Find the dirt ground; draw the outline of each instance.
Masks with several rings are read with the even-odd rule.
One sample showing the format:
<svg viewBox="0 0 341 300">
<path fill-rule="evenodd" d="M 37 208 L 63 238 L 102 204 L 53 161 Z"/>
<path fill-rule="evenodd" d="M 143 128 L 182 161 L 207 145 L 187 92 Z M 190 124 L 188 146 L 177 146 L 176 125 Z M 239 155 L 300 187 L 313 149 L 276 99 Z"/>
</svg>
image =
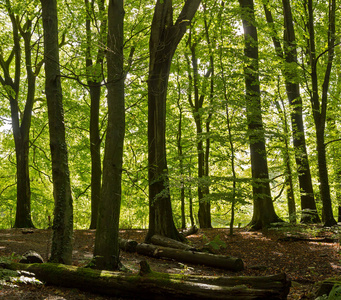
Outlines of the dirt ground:
<svg viewBox="0 0 341 300">
<path fill-rule="evenodd" d="M 197 233 L 188 237 L 189 241 L 197 248 L 208 246 L 217 253 L 241 258 L 244 262 L 245 270 L 237 273 L 203 266 L 185 264 L 174 261 L 155 259 L 121 251 L 121 260 L 122 264 L 136 273 L 139 269 L 139 262 L 146 259 L 154 271 L 173 273 L 183 273 L 221 276 L 252 275 L 269 275 L 285 272 L 292 282 L 292 286 L 288 299 L 314 299 L 315 283 L 329 277 L 340 275 L 341 271 L 340 252 L 340 247 L 337 233 L 319 228 L 312 230 L 307 227 L 297 226 L 297 227 L 284 230 L 277 229 L 260 232 L 254 232 L 243 229 L 236 229 L 234 235 L 230 237 L 228 229 L 211 229 L 201 230 Z M 30 234 L 20 229 L 0 230 L 0 258 L 11 257 L 16 260 L 28 250 L 33 250 L 39 253 L 46 260 L 49 254 L 52 231 L 35 229 Z M 38 286 L 20 284 L 16 287 L 0 286 L 0 299 L 51 300 L 74 300 L 89 299 L 94 300 L 115 299 L 77 290 L 46 285 Z M 73 264 L 79 266 L 86 265 L 92 257 L 95 235 L 95 230 L 75 230 L 74 237 Z M 142 243 L 147 232 L 144 230 L 121 230 L 119 235 L 123 238 L 135 240 Z M 297 235 L 312 239 L 312 241 L 301 241 L 283 240 L 284 234 Z M 333 242 L 323 242 L 316 240 L 322 237 L 337 239 Z"/>
</svg>

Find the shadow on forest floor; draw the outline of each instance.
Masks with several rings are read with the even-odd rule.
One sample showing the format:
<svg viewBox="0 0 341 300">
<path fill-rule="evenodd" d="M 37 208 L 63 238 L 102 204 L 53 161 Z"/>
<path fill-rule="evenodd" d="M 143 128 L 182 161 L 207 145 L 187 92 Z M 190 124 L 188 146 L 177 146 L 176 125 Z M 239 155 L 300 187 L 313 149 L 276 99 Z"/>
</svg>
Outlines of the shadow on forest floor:
<svg viewBox="0 0 341 300">
<path fill-rule="evenodd" d="M 133 253 L 128 253 L 121 251 L 121 261 L 128 269 L 138 272 L 140 260 L 147 260 L 154 271 L 173 273 L 224 276 L 254 275 L 259 276 L 276 274 L 284 272 L 293 283 L 288 299 L 313 299 L 311 292 L 314 288 L 314 283 L 341 273 L 338 235 L 330 231 L 317 227 L 308 227 L 301 225 L 292 227 L 256 232 L 236 228 L 233 236 L 229 236 L 229 229 L 204 229 L 195 234 L 188 237 L 189 241 L 197 248 L 207 247 L 215 253 L 238 257 L 244 261 L 245 270 L 237 273 L 208 267 L 181 263 L 170 260 L 164 260 L 147 257 Z M 51 244 L 51 230 L 41 230 L 37 229 L 25 234 L 25 230 L 17 229 L 0 230 L 0 257 L 18 257 L 30 249 L 39 253 L 46 260 Z M 115 299 L 83 292 L 73 289 L 61 288 L 49 286 L 36 287 L 27 285 L 21 285 L 16 288 L 0 287 L 0 299 L 47 299 L 51 300 L 72 299 Z M 95 230 L 75 230 L 74 237 L 73 265 L 82 266 L 91 261 L 95 235 Z M 136 240 L 138 242 L 143 242 L 147 230 L 121 230 L 119 235 L 123 238 Z M 304 240 L 293 241 L 282 239 L 289 234 L 302 237 L 310 238 L 310 241 Z M 321 237 L 336 238 L 334 243 L 321 242 Z"/>
</svg>

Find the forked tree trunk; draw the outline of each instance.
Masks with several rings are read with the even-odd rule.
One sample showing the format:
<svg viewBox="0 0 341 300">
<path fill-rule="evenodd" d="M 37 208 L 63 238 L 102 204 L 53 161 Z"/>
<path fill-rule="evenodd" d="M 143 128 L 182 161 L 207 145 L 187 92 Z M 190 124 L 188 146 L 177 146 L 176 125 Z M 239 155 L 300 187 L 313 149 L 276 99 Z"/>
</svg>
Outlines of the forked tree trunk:
<svg viewBox="0 0 341 300">
<path fill-rule="evenodd" d="M 33 73 L 32 56 L 31 34 L 32 26 L 32 20 L 26 20 L 25 29 L 23 29 L 12 9 L 11 4 L 8 2 L 6 6 L 8 14 L 11 20 L 14 48 L 13 46 L 12 58 L 10 55 L 7 60 L 1 52 L 1 67 L 4 75 L 0 77 L 0 82 L 3 87 L 10 87 L 12 91 L 7 93 L 10 104 L 13 135 L 15 146 L 16 158 L 17 200 L 15 222 L 14 227 L 19 228 L 29 228 L 34 227 L 31 217 L 31 198 L 29 168 L 29 135 L 31 124 L 32 109 L 34 105 L 36 73 L 40 72 L 41 64 L 36 65 L 36 69 Z M 21 69 L 22 61 L 20 39 L 23 38 L 24 43 L 27 84 L 27 91 L 25 107 L 23 114 L 21 114 L 18 101 L 20 97 Z M 11 75 L 11 69 L 9 68 L 14 58 L 14 75 L 12 79 Z M 20 114 L 22 118 L 20 121 Z"/>
<path fill-rule="evenodd" d="M 64 113 L 63 109 L 61 79 L 60 75 L 59 60 L 58 29 L 57 6 L 56 0 L 41 0 L 44 35 L 45 78 L 45 88 L 48 110 L 50 141 L 52 164 L 53 192 L 55 201 L 52 244 L 50 261 L 58 263 L 68 264 L 72 264 L 72 246 L 73 224 L 73 211 L 69 172 L 67 147 L 65 139 Z"/>
<path fill-rule="evenodd" d="M 329 18 L 327 38 L 328 42 L 328 49 L 326 53 L 328 59 L 326 65 L 322 87 L 321 96 L 319 94 L 319 86 L 317 64 L 318 57 L 316 57 L 315 34 L 313 0 L 306 1 L 308 16 L 307 24 L 309 36 L 309 64 L 311 68 L 310 77 L 311 75 L 311 103 L 315 126 L 318 164 L 320 189 L 321 198 L 323 205 L 323 221 L 325 226 L 332 226 L 337 223 L 333 215 L 329 183 L 327 162 L 326 161 L 326 151 L 324 139 L 327 108 L 329 85 L 332 66 L 334 57 L 335 37 L 335 18 L 336 4 L 335 0 L 329 1 L 328 8 L 329 8 L 328 15 Z"/>
<path fill-rule="evenodd" d="M 171 0 L 158 0 L 156 4 L 151 29 L 151 33 L 149 46 L 150 50 L 150 56 L 148 86 L 148 149 L 149 205 L 149 229 L 146 238 L 147 242 L 154 234 L 158 234 L 178 240 L 184 239 L 178 232 L 174 224 L 169 188 L 169 182 L 166 157 L 166 139 L 165 135 L 166 125 L 166 105 L 167 91 L 171 62 L 176 48 L 186 31 L 186 27 L 193 17 L 200 3 L 200 0 L 190 0 L 186 1 L 180 14 L 175 24 L 173 24 L 173 9 Z"/>
<path fill-rule="evenodd" d="M 251 163 L 253 186 L 253 217 L 250 224 L 254 229 L 260 229 L 265 227 L 269 227 L 271 223 L 280 221 L 275 212 L 271 197 L 266 153 L 264 132 L 261 109 L 260 91 L 258 69 L 258 44 L 257 29 L 255 25 L 254 7 L 253 0 L 239 0 L 240 6 L 242 10 L 242 14 L 245 44 L 245 56 L 248 61 L 247 65 L 244 69 L 246 93 L 246 101 L 248 128 L 250 147 Z"/>
</svg>

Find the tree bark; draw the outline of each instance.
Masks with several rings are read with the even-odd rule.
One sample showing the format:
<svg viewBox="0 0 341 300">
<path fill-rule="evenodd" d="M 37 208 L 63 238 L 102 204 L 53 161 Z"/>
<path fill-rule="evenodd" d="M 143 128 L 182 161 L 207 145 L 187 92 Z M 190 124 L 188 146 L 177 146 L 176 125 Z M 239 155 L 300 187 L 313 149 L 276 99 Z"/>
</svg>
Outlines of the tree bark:
<svg viewBox="0 0 341 300">
<path fill-rule="evenodd" d="M 173 248 L 175 249 L 196 251 L 195 247 L 189 245 L 172 239 L 163 236 L 157 235 L 155 235 L 151 237 L 151 242 L 155 245 L 156 245 Z"/>
<path fill-rule="evenodd" d="M 271 223 L 280 221 L 274 210 L 270 190 L 264 132 L 261 109 L 261 105 L 258 63 L 258 44 L 257 29 L 255 25 L 254 7 L 253 0 L 239 0 L 240 6 L 242 10 L 242 17 L 244 32 L 245 46 L 244 51 L 247 62 L 247 66 L 244 69 L 246 93 L 246 101 L 248 128 L 250 147 L 251 164 L 253 185 L 253 217 L 249 225 L 255 229 L 259 229 L 269 227 Z"/>
<path fill-rule="evenodd" d="M 32 24 L 32 19 L 27 19 L 24 26 L 25 30 L 22 28 L 19 20 L 13 11 L 10 2 L 6 0 L 6 8 L 11 21 L 13 36 L 13 47 L 12 56 L 10 55 L 7 60 L 0 53 L 0 65 L 3 71 L 4 77 L 0 76 L 0 82 L 2 86 L 7 88 L 11 111 L 11 117 L 16 156 L 17 194 L 17 200 L 14 228 L 33 228 L 34 226 L 31 217 L 31 197 L 29 167 L 29 135 L 31 124 L 31 120 L 32 110 L 34 102 L 36 77 L 42 65 L 35 66 L 37 71 L 33 72 L 31 36 Z M 27 91 L 25 107 L 22 115 L 22 119 L 20 124 L 20 114 L 18 100 L 20 96 L 21 65 L 22 63 L 20 39 L 22 36 L 24 43 L 27 84 Z M 14 57 L 14 74 L 13 78 L 11 77 L 10 64 Z"/>
<path fill-rule="evenodd" d="M 87 41 L 86 57 L 87 75 L 87 83 L 89 87 L 90 93 L 90 134 L 91 171 L 91 218 L 90 229 L 96 229 L 98 216 L 98 208 L 100 199 L 102 172 L 101 163 L 101 143 L 99 123 L 99 114 L 101 94 L 101 83 L 103 80 L 103 76 L 102 72 L 104 56 L 104 49 L 100 47 L 97 52 L 97 57 L 94 64 L 91 57 L 91 52 L 94 45 L 92 41 L 91 22 L 91 15 L 96 13 L 90 7 L 89 0 L 85 0 L 85 4 L 87 9 L 86 27 Z M 104 45 L 104 36 L 106 32 L 107 23 L 105 17 L 100 14 L 104 14 L 105 9 L 103 0 L 99 0 L 98 3 L 101 23 L 99 25 L 100 30 L 99 37 L 100 42 Z"/>
<path fill-rule="evenodd" d="M 149 229 L 146 238 L 147 242 L 153 234 L 158 234 L 181 241 L 182 237 L 178 232 L 174 225 L 169 188 L 168 168 L 166 158 L 166 140 L 165 136 L 166 124 L 166 105 L 167 91 L 171 62 L 175 51 L 186 30 L 186 27 L 193 17 L 200 3 L 200 0 L 190 0 L 186 1 L 180 14 L 175 24 L 173 24 L 173 9 L 171 0 L 158 0 L 156 4 L 151 29 L 151 33 L 149 46 L 150 50 L 150 56 L 148 86 L 148 157 L 149 197 Z"/>
<path fill-rule="evenodd" d="M 102 271 L 55 264 L 12 264 L 5 265 L 6 268 L 14 270 L 25 270 L 34 273 L 36 278 L 49 284 L 80 289 L 113 297 L 122 297 L 144 299 L 183 299 L 225 299 L 229 300 L 262 299 L 286 299 L 290 289 L 291 283 L 287 278 L 285 274 L 281 274 L 269 276 L 246 276 L 224 277 L 216 277 L 160 273 L 151 271 L 148 265 L 142 269 L 142 262 L 141 265 L 141 271 L 139 275 L 135 275 L 119 272 Z"/>
<path fill-rule="evenodd" d="M 52 244 L 50 261 L 58 263 L 72 264 L 72 246 L 73 224 L 73 211 L 69 172 L 67 147 L 65 139 L 64 113 L 62 99 L 62 92 L 59 63 L 58 24 L 56 0 L 41 0 L 44 35 L 45 78 L 45 88 L 48 110 L 50 141 L 50 145 L 52 161 L 53 192 L 55 201 Z"/>
<path fill-rule="evenodd" d="M 296 40 L 290 1 L 286 0 L 282 0 L 283 6 L 285 32 L 284 33 L 284 53 L 287 66 L 284 70 L 287 94 L 290 106 L 292 107 L 291 117 L 293 140 L 295 151 L 295 157 L 298 170 L 298 176 L 300 188 L 302 217 L 301 215 L 301 222 L 306 223 L 317 223 L 321 221 L 318 215 L 314 196 L 311 176 L 305 139 L 302 109 L 302 99 L 300 94 L 299 85 L 298 71 L 296 66 L 297 62 L 297 57 Z M 308 210 L 308 214 L 304 212 Z"/>
<path fill-rule="evenodd" d="M 174 259 L 177 261 L 188 263 L 205 265 L 207 266 L 229 270 L 234 271 L 240 271 L 244 269 L 244 265 L 243 261 L 239 258 L 213 254 L 201 252 L 197 252 L 185 250 L 176 249 L 167 247 L 157 246 L 149 244 L 142 243 L 137 245 L 136 252 L 140 254 L 150 256 L 156 258 L 161 258 Z"/>
<path fill-rule="evenodd" d="M 108 48 L 107 57 L 108 79 L 107 85 L 108 93 L 107 97 L 108 105 L 108 123 L 103 164 L 103 179 L 98 219 L 95 242 L 94 255 L 95 268 L 111 270 L 118 269 L 120 265 L 119 260 L 119 223 L 121 199 L 121 182 L 123 158 L 123 150 L 125 130 L 125 106 L 124 83 L 125 80 L 123 47 L 124 35 L 123 27 L 124 23 L 124 11 L 123 0 L 110 0 L 108 11 L 108 38 L 107 42 Z"/>
<path fill-rule="evenodd" d="M 315 34 L 313 0 L 308 0 L 307 3 L 308 19 L 307 24 L 309 36 L 309 64 L 311 68 L 310 77 L 311 75 L 311 85 L 310 98 L 314 120 L 316 133 L 316 138 L 317 152 L 321 198 L 323 205 L 323 220 L 325 226 L 333 226 L 337 223 L 333 215 L 330 193 L 327 162 L 326 161 L 326 148 L 324 141 L 327 107 L 330 76 L 334 57 L 335 37 L 335 16 L 336 4 L 335 0 L 328 1 L 329 15 L 328 34 L 327 38 L 328 42 L 328 49 L 326 53 L 328 57 L 323 80 L 321 98 L 319 94 L 319 88 L 317 64 L 319 57 L 316 57 Z"/>
</svg>

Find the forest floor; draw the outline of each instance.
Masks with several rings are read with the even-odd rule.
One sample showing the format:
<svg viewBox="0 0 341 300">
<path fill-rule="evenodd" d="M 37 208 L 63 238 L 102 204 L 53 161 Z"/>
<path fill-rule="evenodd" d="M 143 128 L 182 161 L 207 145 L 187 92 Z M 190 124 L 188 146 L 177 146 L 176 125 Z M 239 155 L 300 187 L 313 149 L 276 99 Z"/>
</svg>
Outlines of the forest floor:
<svg viewBox="0 0 341 300">
<path fill-rule="evenodd" d="M 121 252 L 121 260 L 123 264 L 134 272 L 139 270 L 139 262 L 147 259 L 153 271 L 176 273 L 223 276 L 268 275 L 285 272 L 290 280 L 292 280 L 292 285 L 288 299 L 314 299 L 315 283 L 327 278 L 341 274 L 339 234 L 322 228 L 298 225 L 294 227 L 275 229 L 259 232 L 249 231 L 245 229 L 235 229 L 234 235 L 230 237 L 228 229 L 211 229 L 201 230 L 197 233 L 188 237 L 189 241 L 197 248 L 208 247 L 217 253 L 241 258 L 245 265 L 245 270 L 237 273 L 198 265 L 183 264 L 175 261 L 155 259 L 132 253 Z M 15 259 L 29 250 L 33 250 L 39 253 L 46 260 L 50 248 L 52 231 L 35 229 L 32 233 L 24 234 L 22 229 L 0 230 L 0 260 L 7 256 Z M 16 287 L 0 286 L 0 299 L 51 300 L 74 300 L 89 299 L 94 300 L 117 299 L 93 294 L 75 289 L 71 289 L 45 285 L 37 286 L 25 284 L 20 284 Z M 86 265 L 92 257 L 95 235 L 95 230 L 75 230 L 74 235 L 74 249 L 73 253 L 74 265 L 81 266 Z M 123 238 L 135 240 L 142 243 L 147 232 L 144 230 L 121 230 L 119 235 Z M 310 241 L 302 241 L 282 240 L 287 234 L 313 239 Z M 314 239 L 323 237 L 336 238 L 335 242 L 322 242 Z"/>
</svg>

